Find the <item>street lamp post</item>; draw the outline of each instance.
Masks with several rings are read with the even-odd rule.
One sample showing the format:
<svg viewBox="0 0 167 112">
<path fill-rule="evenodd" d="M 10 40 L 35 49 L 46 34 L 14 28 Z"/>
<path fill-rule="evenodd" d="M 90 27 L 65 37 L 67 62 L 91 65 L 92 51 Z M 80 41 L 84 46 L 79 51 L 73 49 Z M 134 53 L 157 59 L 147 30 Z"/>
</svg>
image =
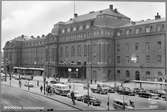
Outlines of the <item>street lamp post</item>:
<svg viewBox="0 0 167 112">
<path fill-rule="evenodd" d="M 108 112 L 110 110 L 109 105 L 110 93 L 108 96 L 108 100 L 107 104 L 108 108 Z"/>
<path fill-rule="evenodd" d="M 76 67 L 77 77 L 78 79 L 78 73 L 79 69 L 77 68 Z"/>
<path fill-rule="evenodd" d="M 68 68 L 69 76 L 68 75 L 69 78 L 70 83 L 71 81 L 71 73 L 72 69 L 70 68 Z"/>
<path fill-rule="evenodd" d="M 89 95 L 89 91 L 90 85 L 88 80 L 87 84 L 88 94 L 88 105 L 89 107 L 89 102 L 90 100 Z"/>
</svg>

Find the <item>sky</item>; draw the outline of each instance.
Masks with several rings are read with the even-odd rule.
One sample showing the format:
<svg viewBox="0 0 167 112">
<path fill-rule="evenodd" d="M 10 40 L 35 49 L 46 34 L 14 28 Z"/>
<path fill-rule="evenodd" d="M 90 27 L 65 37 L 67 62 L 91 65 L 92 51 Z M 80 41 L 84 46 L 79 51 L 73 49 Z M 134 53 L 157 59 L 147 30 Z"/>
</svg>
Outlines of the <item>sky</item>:
<svg viewBox="0 0 167 112">
<path fill-rule="evenodd" d="M 43 34 L 47 35 L 47 34 L 51 32 L 51 28 L 52 29 L 54 24 L 61 21 L 67 21 L 71 18 L 73 17 L 74 11 L 74 2 L 72 1 L 2 1 L 2 20 L 1 18 L 2 25 L 2 29 L 1 48 L 3 48 L 6 42 L 10 40 L 23 34 L 29 36 L 33 35 L 34 36 L 40 36 Z M 131 20 L 136 21 L 144 20 L 149 19 L 153 19 L 157 12 L 162 16 L 160 17 L 165 17 L 165 3 L 161 3 L 157 2 L 153 3 L 149 2 L 150 3 L 144 2 L 121 2 L 103 1 L 99 2 L 95 1 L 75 1 L 75 12 L 79 15 L 85 14 L 90 12 L 91 11 L 96 11 L 108 8 L 110 4 L 113 4 L 114 8 L 117 8 L 119 12 L 131 18 Z"/>
</svg>

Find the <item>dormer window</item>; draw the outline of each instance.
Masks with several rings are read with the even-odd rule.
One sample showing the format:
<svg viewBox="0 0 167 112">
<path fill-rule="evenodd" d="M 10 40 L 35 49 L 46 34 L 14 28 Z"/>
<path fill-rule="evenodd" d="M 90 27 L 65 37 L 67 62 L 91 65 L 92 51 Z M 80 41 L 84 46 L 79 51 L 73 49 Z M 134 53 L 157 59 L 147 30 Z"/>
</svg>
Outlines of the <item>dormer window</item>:
<svg viewBox="0 0 167 112">
<path fill-rule="evenodd" d="M 86 29 L 89 29 L 90 27 L 90 25 L 88 23 L 86 26 Z"/>
<path fill-rule="evenodd" d="M 77 28 L 75 27 L 74 26 L 73 31 L 76 31 Z"/>
<path fill-rule="evenodd" d="M 81 26 L 80 25 L 79 30 L 83 30 L 83 26 Z"/>
<path fill-rule="evenodd" d="M 159 24 L 157 27 L 157 31 L 161 31 L 161 26 Z"/>
<path fill-rule="evenodd" d="M 140 30 L 138 27 L 136 30 L 136 34 L 139 34 Z"/>
<path fill-rule="evenodd" d="M 63 28 L 62 33 L 65 33 L 65 29 L 64 30 Z"/>
<path fill-rule="evenodd" d="M 131 34 L 132 30 L 133 29 L 128 29 L 126 32 L 127 35 Z"/>
<path fill-rule="evenodd" d="M 117 36 L 120 36 L 122 34 L 119 32 L 117 32 Z"/>
<path fill-rule="evenodd" d="M 152 28 L 152 26 L 150 27 L 146 27 L 145 32 L 146 30 L 146 34 L 147 33 L 151 32 Z"/>
<path fill-rule="evenodd" d="M 67 32 L 70 32 L 70 28 L 69 29 L 68 27 Z"/>
</svg>

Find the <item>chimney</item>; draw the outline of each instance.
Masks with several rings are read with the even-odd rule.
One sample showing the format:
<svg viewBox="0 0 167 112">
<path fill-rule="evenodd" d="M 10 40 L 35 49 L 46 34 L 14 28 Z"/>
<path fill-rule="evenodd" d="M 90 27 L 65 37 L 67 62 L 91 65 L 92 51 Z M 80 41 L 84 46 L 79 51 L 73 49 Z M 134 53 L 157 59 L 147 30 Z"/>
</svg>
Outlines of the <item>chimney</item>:
<svg viewBox="0 0 167 112">
<path fill-rule="evenodd" d="M 109 9 L 112 10 L 113 10 L 113 5 L 109 5 Z"/>
<path fill-rule="evenodd" d="M 89 14 L 96 12 L 94 11 L 90 11 Z"/>
<path fill-rule="evenodd" d="M 75 19 L 78 15 L 76 12 L 74 15 L 74 17 Z"/>
<path fill-rule="evenodd" d="M 133 21 L 131 22 L 133 26 L 134 25 L 137 23 Z"/>
<path fill-rule="evenodd" d="M 24 38 L 24 35 L 22 33 L 21 37 Z"/>
<path fill-rule="evenodd" d="M 33 34 L 31 37 L 32 38 L 34 38 Z"/>
<path fill-rule="evenodd" d="M 117 13 L 118 13 L 117 9 L 115 7 L 114 12 Z"/>
<path fill-rule="evenodd" d="M 157 11 L 157 15 L 155 16 L 155 20 L 162 18 L 161 17 Z"/>
</svg>

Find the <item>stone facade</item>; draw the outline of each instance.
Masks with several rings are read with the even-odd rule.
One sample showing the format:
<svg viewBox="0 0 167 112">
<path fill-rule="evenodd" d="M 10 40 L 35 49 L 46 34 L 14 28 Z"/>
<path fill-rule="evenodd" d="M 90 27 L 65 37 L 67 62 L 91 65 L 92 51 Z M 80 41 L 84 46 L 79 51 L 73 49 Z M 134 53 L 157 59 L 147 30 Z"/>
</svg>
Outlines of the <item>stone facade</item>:
<svg viewBox="0 0 167 112">
<path fill-rule="evenodd" d="M 52 30 L 48 35 L 35 38 L 33 37 L 27 37 L 23 35 L 12 40 L 7 42 L 4 48 L 4 53 L 5 59 L 9 60 L 12 66 L 29 67 L 38 67 L 45 68 L 45 72 L 47 76 L 67 77 L 83 79 L 94 80 L 127 80 L 131 79 L 142 80 L 157 80 L 161 81 L 166 79 L 166 36 L 165 31 L 166 27 L 165 20 L 160 18 L 158 13 L 154 20 L 149 20 L 137 22 L 131 22 L 130 19 L 119 12 L 111 6 L 107 9 L 95 12 L 91 12 L 87 14 L 78 16 L 80 15 L 75 14 L 73 18 L 66 22 L 59 22 L 55 24 Z"/>
</svg>

